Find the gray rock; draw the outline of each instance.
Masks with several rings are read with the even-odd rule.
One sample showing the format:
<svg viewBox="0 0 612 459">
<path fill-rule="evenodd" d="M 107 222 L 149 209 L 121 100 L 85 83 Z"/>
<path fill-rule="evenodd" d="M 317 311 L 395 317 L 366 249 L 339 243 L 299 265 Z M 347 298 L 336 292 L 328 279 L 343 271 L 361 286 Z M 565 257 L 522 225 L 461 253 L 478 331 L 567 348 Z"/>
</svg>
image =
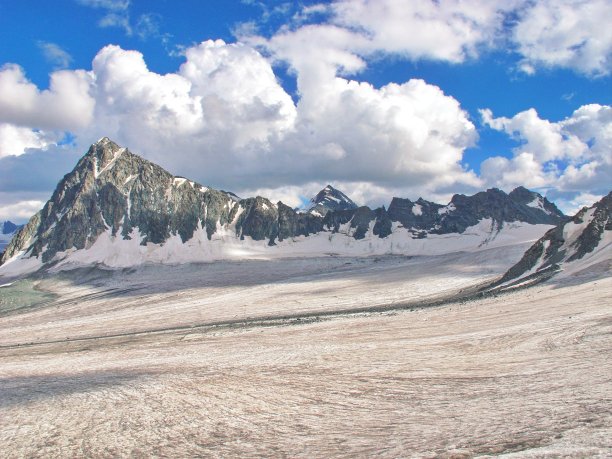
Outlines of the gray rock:
<svg viewBox="0 0 612 459">
<path fill-rule="evenodd" d="M 306 212 L 324 217 L 329 211 L 336 211 L 357 209 L 358 206 L 347 196 L 343 193 L 330 185 L 328 185 L 323 189 L 314 197 L 310 200 L 309 204 L 305 209 Z"/>
<path fill-rule="evenodd" d="M 183 241 L 190 239 L 200 224 L 210 238 L 218 226 L 226 224 L 235 202 L 232 196 L 215 190 L 209 189 L 189 180 L 173 176 L 162 168 L 122 148 L 107 138 L 103 138 L 89 149 L 74 169 L 61 180 L 51 198 L 37 215 L 33 217 L 8 246 L 2 258 L 3 262 L 21 250 L 26 250 L 32 256 L 42 255 L 43 263 L 50 260 L 59 252 L 90 247 L 102 232 L 109 230 L 112 235 L 130 239 L 133 230 L 137 230 L 142 243 L 163 243 L 172 235 L 179 235 Z"/>
<path fill-rule="evenodd" d="M 584 208 L 568 221 L 562 223 L 550 230 L 531 247 L 525 253 L 519 262 L 512 266 L 495 285 L 503 284 L 520 278 L 535 268 L 538 272 L 583 258 L 587 254 L 593 252 L 598 246 L 605 231 L 612 231 L 612 192 L 611 192 L 590 208 Z M 590 220 L 573 242 L 569 245 L 564 238 L 566 224 L 583 224 L 588 213 Z"/>
</svg>

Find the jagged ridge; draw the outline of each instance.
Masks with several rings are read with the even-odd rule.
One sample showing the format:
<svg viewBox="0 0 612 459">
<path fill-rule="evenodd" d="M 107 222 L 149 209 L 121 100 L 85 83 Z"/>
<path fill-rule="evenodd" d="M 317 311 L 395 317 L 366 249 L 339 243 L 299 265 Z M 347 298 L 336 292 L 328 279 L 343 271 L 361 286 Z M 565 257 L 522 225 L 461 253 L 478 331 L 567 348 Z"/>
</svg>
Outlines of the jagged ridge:
<svg viewBox="0 0 612 459">
<path fill-rule="evenodd" d="M 310 202 L 314 205 L 306 213 L 295 211 L 281 202 L 275 204 L 263 197 L 241 199 L 232 193 L 212 189 L 185 178 L 174 176 L 160 167 L 134 154 L 105 137 L 91 146 L 72 171 L 61 180 L 51 198 L 44 206 L 13 239 L 2 258 L 2 263 L 20 253 L 30 256 L 41 256 L 42 262 L 48 262 L 61 252 L 89 248 L 104 231 L 123 239 L 140 238 L 140 244 L 163 244 L 173 235 L 179 235 L 183 243 L 191 239 L 199 228 L 204 229 L 209 240 L 217 232 L 231 228 L 240 239 L 267 240 L 270 246 L 287 239 L 324 232 L 334 233 L 344 231 L 356 240 L 363 239 L 370 232 L 381 239 L 387 237 L 397 228 L 404 227 L 412 238 L 425 238 L 429 234 L 461 233 L 485 218 L 491 219 L 498 231 L 507 222 L 517 221 L 533 224 L 556 224 L 565 218 L 553 205 L 536 193 L 520 188 L 509 194 L 495 188 L 472 196 L 455 195 L 446 207 L 420 199 L 414 202 L 394 197 L 388 210 L 383 207 L 373 210 L 365 206 L 359 207 L 343 193 L 328 185 Z"/>
</svg>

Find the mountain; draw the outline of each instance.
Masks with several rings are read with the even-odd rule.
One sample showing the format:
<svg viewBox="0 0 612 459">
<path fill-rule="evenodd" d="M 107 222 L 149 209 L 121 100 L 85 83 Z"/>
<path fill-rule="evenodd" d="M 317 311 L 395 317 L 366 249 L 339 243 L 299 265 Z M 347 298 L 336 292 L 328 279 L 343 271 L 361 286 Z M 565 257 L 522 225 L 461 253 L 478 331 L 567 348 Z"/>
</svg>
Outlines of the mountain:
<svg viewBox="0 0 612 459">
<path fill-rule="evenodd" d="M 390 205 L 388 213 L 391 220 L 400 222 L 405 228 L 409 228 L 422 237 L 428 233 L 439 234 L 462 233 L 468 228 L 476 225 L 481 221 L 487 219 L 491 220 L 492 226 L 498 230 L 502 228 L 506 222 L 523 222 L 534 225 L 542 224 L 549 225 L 555 225 L 566 220 L 565 216 L 551 203 L 539 194 L 520 187 L 507 194 L 501 190 L 494 188 L 468 196 L 457 194 L 453 196 L 449 204 L 445 206 L 427 201 L 420 198 L 415 202 L 405 199 L 394 197 Z M 522 190 L 527 191 L 532 199 L 525 201 L 525 196 Z M 534 206 L 533 202 L 544 203 L 539 207 Z"/>
<path fill-rule="evenodd" d="M 18 229 L 24 225 L 16 225 L 16 224 L 12 222 L 7 220 L 0 225 L 0 233 L 4 235 L 12 235 Z"/>
<path fill-rule="evenodd" d="M 609 194 L 589 208 L 584 208 L 568 221 L 557 226 L 549 231 L 532 246 L 526 252 L 520 261 L 506 272 L 498 284 L 515 284 L 534 281 L 553 272 L 560 270 L 573 270 L 600 262 L 604 263 L 604 269 L 610 270 L 612 255 L 612 191 Z"/>
<path fill-rule="evenodd" d="M 312 199 L 308 211 L 296 211 L 281 202 L 274 203 L 262 196 L 241 199 L 233 193 L 215 190 L 185 178 L 175 176 L 104 137 L 91 146 L 72 171 L 62 179 L 48 202 L 13 238 L 1 259 L 0 273 L 18 269 L 37 269 L 44 265 L 101 263 L 108 266 L 130 266 L 147 262 L 174 263 L 262 257 L 320 256 L 325 254 L 362 255 L 395 253 L 412 255 L 444 253 L 535 240 L 549 227 L 567 220 L 554 206 L 539 195 L 524 189 L 518 189 L 509 194 L 497 189 L 491 189 L 471 196 L 455 195 L 449 204 L 441 205 L 420 199 L 415 202 L 395 197 L 388 208 L 371 209 L 366 206 L 359 207 L 343 193 L 328 185 Z"/>
<path fill-rule="evenodd" d="M 8 220 L 7 221 L 0 223 L 0 255 L 16 233 L 18 229 L 19 229 L 24 225 L 18 225 Z"/>
<path fill-rule="evenodd" d="M 330 185 L 328 185 L 323 189 L 314 197 L 310 201 L 304 210 L 304 211 L 316 216 L 325 216 L 329 211 L 350 210 L 357 209 L 358 207 L 350 198 L 340 191 Z"/>
</svg>

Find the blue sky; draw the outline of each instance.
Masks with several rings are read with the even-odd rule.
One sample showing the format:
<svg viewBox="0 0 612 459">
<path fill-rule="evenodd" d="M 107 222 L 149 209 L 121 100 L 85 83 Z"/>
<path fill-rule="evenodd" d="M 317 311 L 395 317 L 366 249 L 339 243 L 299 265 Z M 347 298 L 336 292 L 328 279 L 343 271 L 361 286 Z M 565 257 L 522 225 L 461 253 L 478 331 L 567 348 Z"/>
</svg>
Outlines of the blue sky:
<svg viewBox="0 0 612 459">
<path fill-rule="evenodd" d="M 180 1 L 100 0 L 0 1 L 0 218 L 22 221 L 43 205 L 56 183 L 96 139 L 106 135 L 177 174 L 244 195 L 259 193 L 295 205 L 330 181 L 358 202 L 373 205 L 388 204 L 392 195 L 445 201 L 455 192 L 470 193 L 495 185 L 507 191 L 520 184 L 541 192 L 570 212 L 610 191 L 612 164 L 612 84 L 610 73 L 612 42 L 610 3 L 606 0 L 458 1 L 343 0 L 338 2 Z"/>
</svg>

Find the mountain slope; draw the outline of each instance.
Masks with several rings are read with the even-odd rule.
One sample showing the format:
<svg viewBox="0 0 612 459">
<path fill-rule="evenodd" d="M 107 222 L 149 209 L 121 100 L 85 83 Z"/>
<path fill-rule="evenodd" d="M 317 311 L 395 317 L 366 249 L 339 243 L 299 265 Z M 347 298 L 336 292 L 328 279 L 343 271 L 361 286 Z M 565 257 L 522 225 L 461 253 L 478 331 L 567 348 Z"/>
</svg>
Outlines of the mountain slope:
<svg viewBox="0 0 612 459">
<path fill-rule="evenodd" d="M 583 268 L 587 265 L 602 262 L 610 268 L 612 257 L 612 191 L 590 208 L 584 208 L 568 221 L 550 230 L 530 248 L 519 262 L 508 270 L 498 284 L 515 284 L 527 279 L 536 279 L 541 274 L 561 269 L 570 269 Z"/>
<path fill-rule="evenodd" d="M 50 263 L 104 264 L 111 266 L 128 266 L 148 262 L 172 263 L 262 257 L 319 256 L 331 253 L 345 255 L 392 254 L 434 254 L 516 243 L 537 239 L 550 225 L 566 218 L 559 212 L 553 212 L 544 204 L 538 208 L 530 204 L 541 196 L 523 189 L 507 194 L 495 188 L 472 196 L 457 195 L 445 206 L 420 199 L 415 202 L 394 197 L 388 210 L 381 208 L 359 207 L 344 194 L 329 185 L 313 198 L 309 212 L 295 211 L 281 202 L 275 203 L 261 196 L 241 199 L 232 193 L 214 190 L 182 177 L 177 177 L 104 137 L 92 146 L 72 171 L 62 179 L 48 202 L 13 238 L 1 260 L 6 265 L 10 261 L 14 267 L 28 259 L 28 269 Z"/>
<path fill-rule="evenodd" d="M 127 240 L 134 237 L 133 231 L 137 229 L 142 244 L 153 243 L 162 243 L 172 234 L 179 234 L 183 241 L 191 238 L 199 223 L 203 223 L 209 235 L 214 232 L 218 221 L 223 225 L 227 220 L 234 201 L 227 194 L 208 189 L 187 179 L 175 177 L 160 167 L 122 148 L 107 138 L 103 138 L 91 147 L 74 169 L 61 180 L 51 198 L 44 207 L 24 228 L 7 248 L 3 261 L 26 249 L 30 256 L 41 255 L 43 263 L 51 260 L 58 252 L 83 249 L 94 243 L 100 234 L 110 230 L 112 236 L 120 236 Z"/>
</svg>

